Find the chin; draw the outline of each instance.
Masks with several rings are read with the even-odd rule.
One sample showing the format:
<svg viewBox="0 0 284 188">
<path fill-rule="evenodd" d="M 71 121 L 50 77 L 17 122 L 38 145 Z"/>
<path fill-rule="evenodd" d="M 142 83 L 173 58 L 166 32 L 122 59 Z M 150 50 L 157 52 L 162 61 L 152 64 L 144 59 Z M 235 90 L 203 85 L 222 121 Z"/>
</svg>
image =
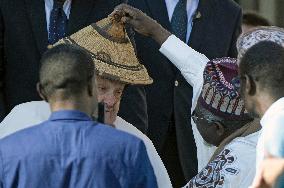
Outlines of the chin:
<svg viewBox="0 0 284 188">
<path fill-rule="evenodd" d="M 213 147 L 214 145 L 209 143 L 203 139 L 203 144 L 208 147 Z"/>
</svg>

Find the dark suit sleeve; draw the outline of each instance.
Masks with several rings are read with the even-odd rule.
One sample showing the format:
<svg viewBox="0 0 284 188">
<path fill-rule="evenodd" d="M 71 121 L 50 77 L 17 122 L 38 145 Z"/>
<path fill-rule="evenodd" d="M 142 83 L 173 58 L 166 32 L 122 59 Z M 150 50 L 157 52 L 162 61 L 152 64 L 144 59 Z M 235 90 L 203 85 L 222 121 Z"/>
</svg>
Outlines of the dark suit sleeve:
<svg viewBox="0 0 284 188">
<path fill-rule="evenodd" d="M 3 85 L 4 77 L 4 58 L 4 23 L 1 8 L 0 9 L 0 120 L 1 122 L 4 117 L 5 113 L 4 95 L 4 89 Z"/>
<path fill-rule="evenodd" d="M 238 53 L 237 51 L 236 44 L 238 38 L 242 31 L 241 24 L 242 26 L 242 11 L 243 10 L 239 9 L 237 16 L 235 27 L 235 28 L 231 41 L 231 45 L 228 53 L 228 57 L 231 57 L 236 58 Z"/>
</svg>

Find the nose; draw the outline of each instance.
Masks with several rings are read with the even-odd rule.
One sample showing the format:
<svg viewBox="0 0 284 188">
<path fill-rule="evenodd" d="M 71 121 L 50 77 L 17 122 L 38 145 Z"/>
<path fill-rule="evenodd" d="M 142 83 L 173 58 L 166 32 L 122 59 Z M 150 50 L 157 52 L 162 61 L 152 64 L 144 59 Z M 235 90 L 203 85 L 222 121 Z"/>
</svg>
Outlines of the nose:
<svg viewBox="0 0 284 188">
<path fill-rule="evenodd" d="M 116 97 L 112 94 L 109 94 L 104 97 L 104 101 L 103 102 L 109 107 L 110 107 L 114 106 L 117 101 Z"/>
</svg>

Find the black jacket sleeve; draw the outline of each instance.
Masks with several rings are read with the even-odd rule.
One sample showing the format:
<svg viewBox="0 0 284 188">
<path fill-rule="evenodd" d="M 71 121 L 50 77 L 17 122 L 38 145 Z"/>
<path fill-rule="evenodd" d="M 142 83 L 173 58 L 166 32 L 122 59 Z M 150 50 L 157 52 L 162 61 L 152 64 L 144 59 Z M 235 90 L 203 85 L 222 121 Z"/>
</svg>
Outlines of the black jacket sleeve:
<svg viewBox="0 0 284 188">
<path fill-rule="evenodd" d="M 4 23 L 1 8 L 0 9 L 0 120 L 1 122 L 5 115 L 5 111 L 4 94 L 4 58 L 5 60 L 4 55 Z"/>
<path fill-rule="evenodd" d="M 238 54 L 237 50 L 236 45 L 237 40 L 240 35 L 242 31 L 242 26 L 241 28 L 242 22 L 242 11 L 240 8 L 239 11 L 237 15 L 237 19 L 234 32 L 232 36 L 231 45 L 228 53 L 228 57 L 232 57 L 236 58 Z"/>
</svg>

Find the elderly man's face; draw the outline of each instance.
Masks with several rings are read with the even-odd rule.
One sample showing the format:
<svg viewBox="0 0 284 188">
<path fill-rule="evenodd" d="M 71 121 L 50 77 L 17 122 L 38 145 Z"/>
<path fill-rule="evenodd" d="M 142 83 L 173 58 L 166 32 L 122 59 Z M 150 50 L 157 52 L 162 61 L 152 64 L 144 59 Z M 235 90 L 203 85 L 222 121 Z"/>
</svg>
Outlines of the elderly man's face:
<svg viewBox="0 0 284 188">
<path fill-rule="evenodd" d="M 98 102 L 102 102 L 105 103 L 105 123 L 108 124 L 113 125 L 114 122 L 117 116 L 117 114 L 119 110 L 120 102 L 123 92 L 125 86 L 126 85 L 122 83 L 117 81 L 113 81 L 97 76 L 98 99 Z"/>
</svg>

